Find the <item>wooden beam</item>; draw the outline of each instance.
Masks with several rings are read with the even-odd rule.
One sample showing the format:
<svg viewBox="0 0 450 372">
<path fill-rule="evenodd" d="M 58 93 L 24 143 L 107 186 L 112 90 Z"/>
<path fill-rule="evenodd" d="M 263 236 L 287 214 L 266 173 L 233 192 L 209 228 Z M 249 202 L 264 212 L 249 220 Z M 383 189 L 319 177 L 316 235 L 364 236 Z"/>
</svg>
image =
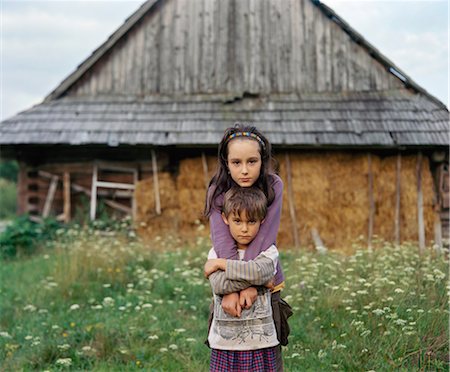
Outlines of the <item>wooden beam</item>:
<svg viewBox="0 0 450 372">
<path fill-rule="evenodd" d="M 418 229 L 419 249 L 419 253 L 422 254 L 425 248 L 425 230 L 424 221 L 423 202 L 422 179 L 422 165 L 423 159 L 422 152 L 418 151 L 416 171 L 417 175 L 417 200 L 418 222 Z"/>
<path fill-rule="evenodd" d="M 300 247 L 300 240 L 298 234 L 297 223 L 295 209 L 295 203 L 293 193 L 292 179 L 291 168 L 289 153 L 286 151 L 285 158 L 286 165 L 287 181 L 287 185 L 289 209 L 291 219 L 293 236 L 294 238 L 294 244 L 296 248 Z"/>
<path fill-rule="evenodd" d="M 106 188 L 117 189 L 134 190 L 135 186 L 132 184 L 122 183 L 110 182 L 100 181 L 96 181 L 96 184 L 97 188 Z"/>
<path fill-rule="evenodd" d="M 132 209 L 132 215 L 133 221 L 135 221 L 137 217 L 137 203 L 135 194 L 133 193 L 131 201 Z M 139 180 L 139 176 L 138 171 L 136 168 L 133 173 L 134 191 L 136 188 L 136 186 Z"/>
<path fill-rule="evenodd" d="M 323 254 L 327 253 L 328 250 L 323 243 L 322 239 L 321 239 L 317 229 L 316 228 L 312 228 L 311 231 L 312 238 L 314 242 L 317 252 Z"/>
<path fill-rule="evenodd" d="M 435 244 L 434 245 L 435 250 L 439 253 L 442 253 L 443 244 L 442 239 L 442 223 L 438 207 L 436 212 L 435 210 L 434 217 L 434 240 Z"/>
<path fill-rule="evenodd" d="M 49 216 L 51 208 L 54 198 L 58 182 L 58 177 L 56 176 L 52 176 L 49 188 L 45 202 L 42 214 L 42 217 L 45 218 Z"/>
<path fill-rule="evenodd" d="M 372 158 L 371 153 L 368 153 L 368 182 L 369 204 L 369 210 L 368 233 L 368 250 L 371 251 L 372 249 L 373 227 L 375 210 L 375 206 L 373 192 L 373 181 L 372 162 Z"/>
<path fill-rule="evenodd" d="M 159 186 L 158 175 L 158 171 L 156 153 L 154 149 L 152 149 L 151 152 L 152 160 L 153 180 L 155 196 L 155 210 L 157 215 L 160 215 L 161 213 L 160 193 Z"/>
<path fill-rule="evenodd" d="M 114 193 L 115 197 L 122 198 L 132 198 L 133 194 L 132 190 L 116 190 Z M 72 183 L 70 188 L 78 192 L 82 192 L 86 194 L 86 195 L 90 197 L 91 195 L 91 190 L 78 184 Z M 110 196 L 110 191 L 104 190 L 97 190 L 97 196 Z"/>
<path fill-rule="evenodd" d="M 126 213 L 127 214 L 131 214 L 132 210 L 131 208 L 124 205 L 115 201 L 107 199 L 102 199 L 105 204 L 117 210 L 119 210 Z"/>
<path fill-rule="evenodd" d="M 396 172 L 396 190 L 395 213 L 395 241 L 396 245 L 400 245 L 400 226 L 401 226 L 400 222 L 401 194 L 401 154 L 399 151 L 397 155 Z"/>
<path fill-rule="evenodd" d="M 90 218 L 91 220 L 95 220 L 96 216 L 97 196 L 97 185 L 98 171 L 98 167 L 96 163 L 94 163 L 92 173 L 91 195 L 90 206 Z"/>
<path fill-rule="evenodd" d="M 63 213 L 64 217 L 63 219 L 65 223 L 66 223 L 70 222 L 71 218 L 71 198 L 70 173 L 66 170 L 65 172 L 64 170 L 63 181 L 63 191 L 64 189 L 63 198 L 64 202 Z"/>
</svg>

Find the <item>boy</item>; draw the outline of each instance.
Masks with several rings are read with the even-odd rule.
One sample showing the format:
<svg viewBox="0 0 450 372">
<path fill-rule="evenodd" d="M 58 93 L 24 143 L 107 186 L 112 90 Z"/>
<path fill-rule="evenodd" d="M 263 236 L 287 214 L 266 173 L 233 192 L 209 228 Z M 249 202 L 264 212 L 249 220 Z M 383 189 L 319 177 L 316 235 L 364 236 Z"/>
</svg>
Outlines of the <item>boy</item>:
<svg viewBox="0 0 450 372">
<path fill-rule="evenodd" d="M 268 371 L 282 370 L 280 348 L 272 312 L 270 288 L 273 288 L 273 278 L 276 273 L 278 254 L 277 248 L 273 245 L 253 260 L 249 261 L 218 259 L 213 248 L 210 250 L 205 267 L 205 275 L 210 281 L 214 295 L 214 313 L 208 337 L 209 344 L 212 349 L 210 370 L 248 370 L 249 363 L 262 362 L 261 370 Z M 257 188 L 244 188 L 239 187 L 231 189 L 225 194 L 222 211 L 222 218 L 229 227 L 231 235 L 235 239 L 241 260 L 244 256 L 245 250 L 257 234 L 267 212 L 267 200 L 263 192 Z M 221 305 L 222 295 L 239 291 L 251 286 L 258 286 L 256 300 L 252 303 L 244 302 L 238 305 L 237 317 L 233 317 L 225 312 Z"/>
</svg>

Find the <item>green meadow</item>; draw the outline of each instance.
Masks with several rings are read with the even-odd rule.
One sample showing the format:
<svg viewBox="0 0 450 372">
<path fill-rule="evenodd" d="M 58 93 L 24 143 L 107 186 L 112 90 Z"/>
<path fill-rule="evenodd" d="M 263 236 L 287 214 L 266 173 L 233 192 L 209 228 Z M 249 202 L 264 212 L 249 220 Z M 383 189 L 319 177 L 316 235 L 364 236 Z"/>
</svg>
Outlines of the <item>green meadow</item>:
<svg viewBox="0 0 450 372">
<path fill-rule="evenodd" d="M 204 344 L 211 293 L 202 269 L 209 248 L 207 240 L 200 239 L 194 247 L 184 247 L 175 239 L 159 239 L 144 244 L 132 233 L 76 227 L 61 229 L 33 255 L 0 261 L 0 371 L 135 371 L 208 371 L 209 350 Z M 379 241 L 373 252 L 353 246 L 353 254 L 347 256 L 332 252 L 322 255 L 305 250 L 280 249 L 287 285 L 282 294 L 295 310 L 290 320 L 291 332 L 289 345 L 283 349 L 285 371 L 448 371 L 449 324 L 448 297 L 448 265 L 446 256 L 437 254 L 430 248 L 421 257 L 416 246 L 407 244 L 397 247 Z"/>
</svg>

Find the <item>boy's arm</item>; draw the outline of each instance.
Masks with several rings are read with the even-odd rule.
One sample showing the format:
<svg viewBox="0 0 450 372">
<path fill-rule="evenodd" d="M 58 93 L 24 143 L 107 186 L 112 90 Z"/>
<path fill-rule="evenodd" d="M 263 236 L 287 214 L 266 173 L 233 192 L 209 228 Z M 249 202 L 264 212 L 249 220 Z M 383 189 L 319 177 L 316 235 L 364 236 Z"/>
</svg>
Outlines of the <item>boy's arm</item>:
<svg viewBox="0 0 450 372">
<path fill-rule="evenodd" d="M 217 295 L 226 295 L 232 293 L 238 292 L 247 288 L 251 286 L 251 283 L 245 281 L 235 280 L 228 280 L 224 271 L 219 270 L 212 273 L 208 278 L 210 282 L 213 293 Z"/>
<path fill-rule="evenodd" d="M 272 279 L 276 272 L 276 267 L 278 259 L 278 250 L 273 244 L 271 247 L 257 256 L 254 260 L 246 261 L 226 260 L 226 265 L 225 274 L 227 279 L 232 280 L 244 281 L 254 285 L 264 285 Z"/>
<path fill-rule="evenodd" d="M 272 279 L 276 272 L 276 266 L 278 258 L 278 250 L 273 244 L 269 249 L 263 252 L 253 260 L 249 261 L 243 261 L 219 259 L 209 259 L 205 265 L 205 276 L 208 277 L 215 272 L 223 272 L 223 279 L 224 283 L 219 282 L 221 292 L 230 290 L 237 287 L 239 291 L 253 285 L 264 285 Z M 225 280 L 242 282 L 239 284 L 229 284 Z M 227 290 L 226 288 L 221 284 L 227 284 Z M 211 254 L 209 257 L 212 258 Z"/>
</svg>

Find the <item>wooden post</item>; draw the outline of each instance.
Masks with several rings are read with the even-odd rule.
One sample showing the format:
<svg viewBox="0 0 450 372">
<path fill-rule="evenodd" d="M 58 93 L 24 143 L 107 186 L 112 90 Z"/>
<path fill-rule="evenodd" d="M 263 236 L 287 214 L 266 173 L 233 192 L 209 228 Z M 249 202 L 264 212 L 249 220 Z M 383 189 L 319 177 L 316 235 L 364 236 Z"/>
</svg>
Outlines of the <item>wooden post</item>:
<svg viewBox="0 0 450 372">
<path fill-rule="evenodd" d="M 63 187 L 64 193 L 63 195 L 64 205 L 63 209 L 64 221 L 66 223 L 70 222 L 71 216 L 71 196 L 70 173 L 66 170 L 64 171 L 63 180 Z"/>
<path fill-rule="evenodd" d="M 205 186 L 206 190 L 208 190 L 209 182 L 208 170 L 208 166 L 206 156 L 204 152 L 202 150 L 201 158 L 202 156 L 202 163 L 203 167 L 204 177 Z"/>
<path fill-rule="evenodd" d="M 50 212 L 57 186 L 58 182 L 58 176 L 52 176 L 49 188 L 45 202 L 42 214 L 42 217 L 45 218 L 49 216 Z"/>
<path fill-rule="evenodd" d="M 159 190 L 158 171 L 156 154 L 154 149 L 151 150 L 152 160 L 152 164 L 153 178 L 155 197 L 155 210 L 157 215 L 161 215 L 160 191 Z"/>
<path fill-rule="evenodd" d="M 401 154 L 399 151 L 397 155 L 396 174 L 396 192 L 395 215 L 395 241 L 396 245 L 400 245 L 400 218 L 401 196 Z"/>
<path fill-rule="evenodd" d="M 94 163 L 93 167 L 92 180 L 91 191 L 90 212 L 90 219 L 95 221 L 96 215 L 97 193 L 97 185 L 98 171 L 98 167 L 97 163 Z"/>
<path fill-rule="evenodd" d="M 443 242 L 442 241 L 442 224 L 440 216 L 439 210 L 438 207 L 436 212 L 435 210 L 434 217 L 434 239 L 435 243 L 434 247 L 437 252 L 438 253 L 442 253 Z"/>
<path fill-rule="evenodd" d="M 374 199 L 373 192 L 373 181 L 372 164 L 372 160 L 371 153 L 368 153 L 368 183 L 369 191 L 369 211 L 368 234 L 368 250 L 372 252 L 372 246 L 373 228 L 375 209 Z"/>
<path fill-rule="evenodd" d="M 423 204 L 422 181 L 422 163 L 423 157 L 421 152 L 419 151 L 417 159 L 417 165 L 416 169 L 417 177 L 417 200 L 418 222 L 418 229 L 419 247 L 419 251 L 421 255 L 425 248 L 425 229 L 424 225 Z"/>
<path fill-rule="evenodd" d="M 317 252 L 323 254 L 327 253 L 328 250 L 323 243 L 322 239 L 321 239 L 317 229 L 316 228 L 312 228 L 311 231 L 312 238 L 314 242 Z"/>
<path fill-rule="evenodd" d="M 136 186 L 138 182 L 138 170 L 136 169 L 133 173 L 134 191 L 131 201 L 132 207 L 132 215 L 133 221 L 135 221 L 137 216 L 137 208 L 136 195 L 135 190 L 136 192 Z"/>
<path fill-rule="evenodd" d="M 300 245 L 300 241 L 298 235 L 297 224 L 295 209 L 295 204 L 293 194 L 291 167 L 289 154 L 290 153 L 286 152 L 285 157 L 286 165 L 288 193 L 289 210 L 292 224 L 292 228 L 294 240 L 294 244 L 297 249 Z"/>
</svg>

